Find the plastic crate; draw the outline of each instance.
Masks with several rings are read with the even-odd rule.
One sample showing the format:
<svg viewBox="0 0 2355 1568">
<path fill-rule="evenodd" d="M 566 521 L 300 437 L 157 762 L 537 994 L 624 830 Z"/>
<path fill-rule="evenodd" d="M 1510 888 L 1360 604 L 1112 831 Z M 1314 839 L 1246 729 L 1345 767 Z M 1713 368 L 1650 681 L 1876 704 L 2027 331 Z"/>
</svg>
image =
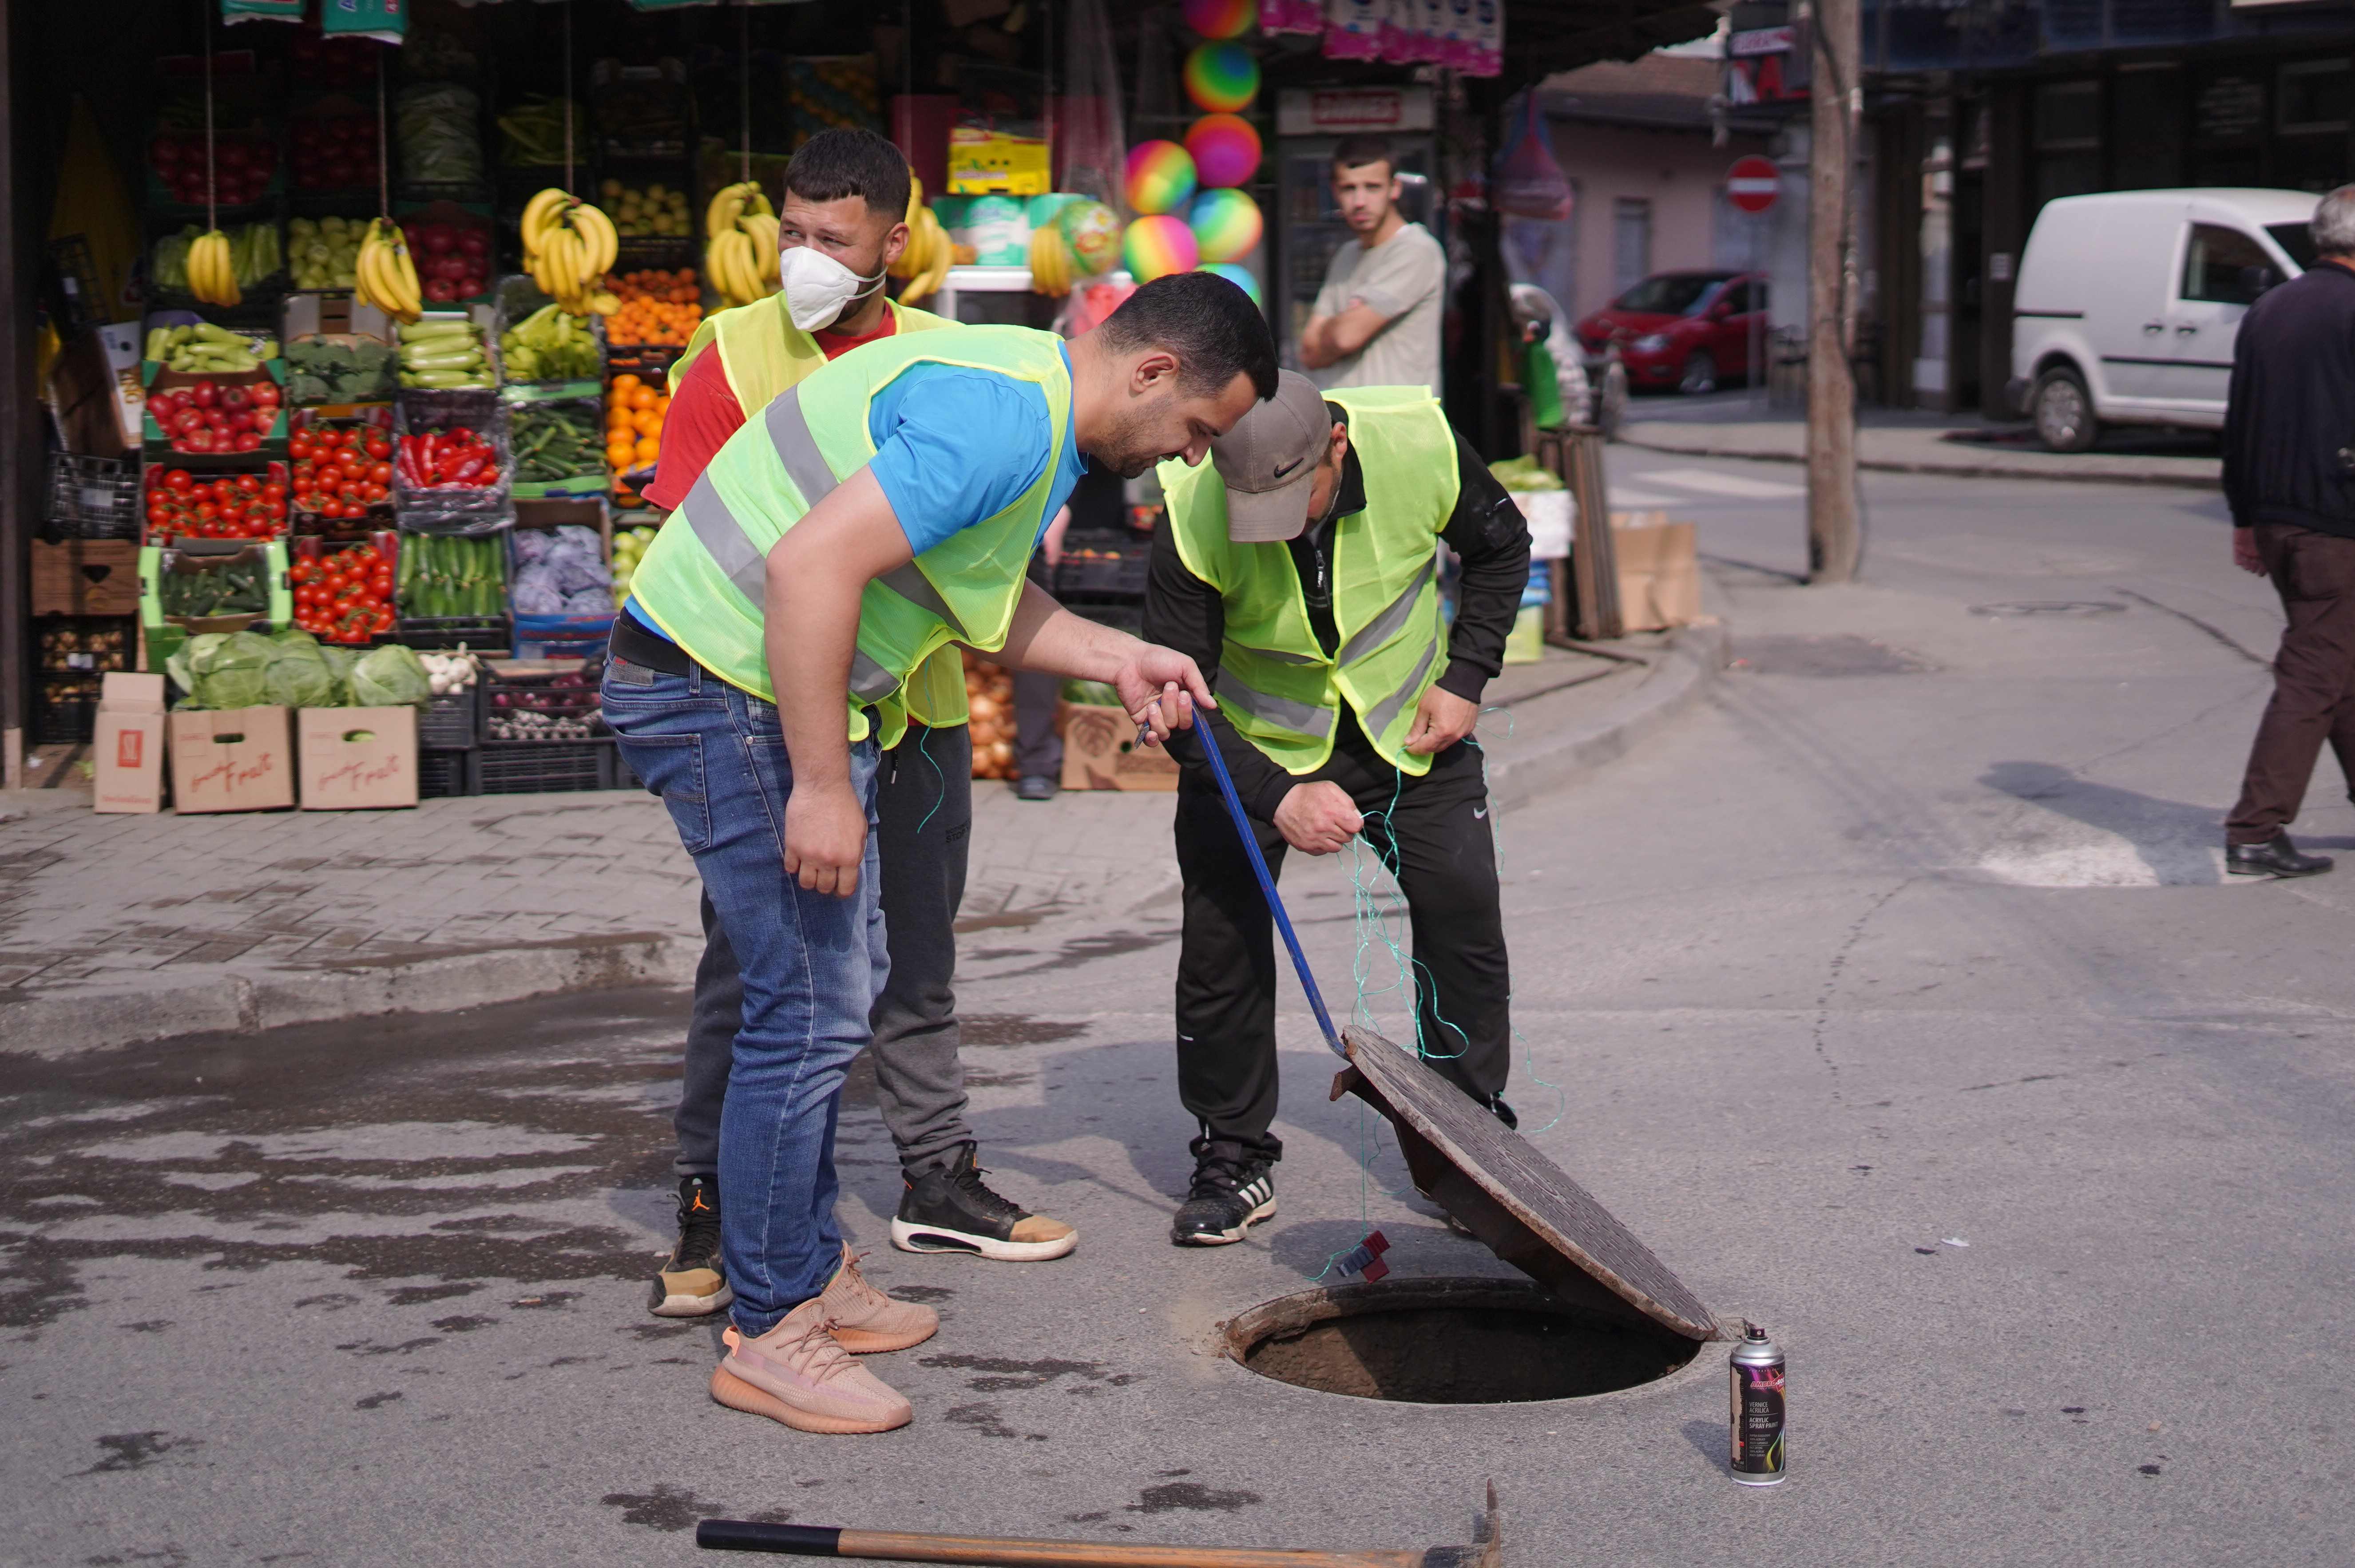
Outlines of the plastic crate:
<svg viewBox="0 0 2355 1568">
<path fill-rule="evenodd" d="M 611 783 L 614 747 L 610 741 L 487 746 L 469 756 L 474 787 L 470 793 L 483 795 L 597 791 L 615 786 Z"/>
<path fill-rule="evenodd" d="M 558 677 L 580 672 L 583 667 L 567 659 L 560 667 L 554 663 L 486 667 L 476 688 L 480 713 L 479 737 L 485 747 L 578 745 L 603 736 L 600 692 L 597 684 L 557 685 Z"/>
<path fill-rule="evenodd" d="M 510 649 L 513 645 L 512 631 L 506 615 L 487 617 L 401 617 L 399 622 L 398 639 L 419 651 L 453 650 L 463 645 L 469 651 L 488 656 Z"/>
<path fill-rule="evenodd" d="M 35 743 L 85 742 L 92 739 L 96 710 L 101 692 L 101 677 L 93 674 L 44 672 L 38 681 Z"/>
<path fill-rule="evenodd" d="M 66 453 L 49 453 L 46 517 L 55 537 L 66 538 L 136 539 L 139 536 L 143 506 L 139 479 L 139 464 L 134 461 Z"/>
<path fill-rule="evenodd" d="M 1079 556 L 1066 555 L 1053 570 L 1052 592 L 1058 598 L 1069 594 L 1140 595 L 1145 592 L 1149 573 L 1149 549 L 1141 546 L 1122 553 Z"/>
<path fill-rule="evenodd" d="M 419 795 L 421 799 L 474 795 L 480 793 L 475 773 L 475 753 L 463 751 L 420 751 L 418 761 Z"/>
<path fill-rule="evenodd" d="M 421 750 L 431 752 L 471 751 L 479 740 L 478 686 L 434 698 L 419 711 L 416 741 Z"/>
</svg>

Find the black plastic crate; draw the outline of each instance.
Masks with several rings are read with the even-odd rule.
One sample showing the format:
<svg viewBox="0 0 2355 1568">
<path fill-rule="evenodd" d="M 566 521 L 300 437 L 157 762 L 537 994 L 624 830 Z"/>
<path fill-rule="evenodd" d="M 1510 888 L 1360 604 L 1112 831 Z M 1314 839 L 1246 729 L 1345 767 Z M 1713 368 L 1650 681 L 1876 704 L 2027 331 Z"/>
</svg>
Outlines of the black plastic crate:
<svg viewBox="0 0 2355 1568">
<path fill-rule="evenodd" d="M 485 668 L 477 685 L 480 711 L 479 737 L 485 746 L 580 744 L 603 736 L 599 688 L 581 665 L 564 660 L 564 667 Z"/>
<path fill-rule="evenodd" d="M 56 537 L 136 539 L 139 536 L 143 505 L 137 462 L 60 452 L 49 453 L 46 517 Z"/>
<path fill-rule="evenodd" d="M 417 743 L 425 752 L 460 752 L 472 750 L 477 744 L 479 730 L 477 686 L 437 697 L 419 711 Z"/>
<path fill-rule="evenodd" d="M 473 795 L 481 792 L 475 773 L 475 753 L 461 751 L 421 751 L 419 757 L 419 793 L 421 799 Z"/>
<path fill-rule="evenodd" d="M 594 791 L 610 788 L 613 747 L 611 741 L 590 741 L 493 745 L 469 754 L 475 795 Z"/>
<path fill-rule="evenodd" d="M 35 743 L 87 742 L 92 739 L 95 715 L 101 693 L 101 677 L 76 673 L 44 672 L 39 679 Z"/>
<path fill-rule="evenodd" d="M 398 624 L 398 640 L 419 651 L 453 651 L 463 645 L 471 652 L 487 656 L 502 654 L 513 647 L 511 624 L 506 615 L 485 617 L 400 617 Z"/>
<path fill-rule="evenodd" d="M 1059 597 L 1069 594 L 1141 595 L 1146 590 L 1149 571 L 1149 550 L 1141 545 L 1118 554 L 1065 555 L 1053 570 L 1052 592 Z"/>
</svg>

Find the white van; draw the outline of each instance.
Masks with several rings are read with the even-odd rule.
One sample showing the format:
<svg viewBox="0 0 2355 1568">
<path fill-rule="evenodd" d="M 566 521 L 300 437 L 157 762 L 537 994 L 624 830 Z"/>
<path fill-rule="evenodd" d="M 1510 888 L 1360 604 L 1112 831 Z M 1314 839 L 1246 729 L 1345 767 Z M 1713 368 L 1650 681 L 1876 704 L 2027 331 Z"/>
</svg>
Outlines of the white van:
<svg viewBox="0 0 2355 1568">
<path fill-rule="evenodd" d="M 2102 423 L 2222 427 L 2235 335 L 2241 316 L 2264 290 L 2299 273 L 2315 259 L 2307 226 L 2319 198 L 2311 193 L 2258 188 L 2185 188 L 2104 193 L 2055 199 L 2042 208 L 2023 252 L 2015 290 L 2012 375 L 2004 391 L 2010 409 L 2031 417 L 2040 438 L 2051 451 L 2080 452 L 2093 445 Z"/>
</svg>

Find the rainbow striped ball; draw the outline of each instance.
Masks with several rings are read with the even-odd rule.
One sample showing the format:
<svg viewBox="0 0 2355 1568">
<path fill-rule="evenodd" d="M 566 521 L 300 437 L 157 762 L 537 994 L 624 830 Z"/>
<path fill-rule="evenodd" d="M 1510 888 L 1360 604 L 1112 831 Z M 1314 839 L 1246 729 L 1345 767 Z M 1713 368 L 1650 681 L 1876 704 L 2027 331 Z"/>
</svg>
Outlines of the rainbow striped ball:
<svg viewBox="0 0 2355 1568">
<path fill-rule="evenodd" d="M 1169 214 L 1182 208 L 1196 188 L 1197 173 L 1194 162 L 1184 147 L 1164 139 L 1141 143 L 1130 151 L 1125 165 L 1124 185 L 1129 206 L 1140 215 Z"/>
<path fill-rule="evenodd" d="M 1259 63 L 1248 48 L 1234 42 L 1203 43 L 1189 53 L 1183 68 L 1184 85 L 1191 101 L 1205 112 L 1235 112 L 1249 105 L 1259 91 L 1261 77 Z"/>
<path fill-rule="evenodd" d="M 1207 190 L 1197 197 L 1188 215 L 1201 261 L 1215 263 L 1231 261 L 1250 252 L 1262 240 L 1263 218 L 1254 200 L 1243 191 L 1229 188 Z"/>
<path fill-rule="evenodd" d="M 1208 263 L 1198 269 L 1226 279 L 1242 290 L 1255 306 L 1263 303 L 1259 280 L 1249 268 L 1231 261 Z"/>
<path fill-rule="evenodd" d="M 1187 27 L 1202 37 L 1217 40 L 1235 38 L 1252 30 L 1258 21 L 1257 0 L 1183 0 L 1182 16 Z"/>
<path fill-rule="evenodd" d="M 1193 270 L 1199 259 L 1194 234 L 1184 219 L 1166 213 L 1142 217 L 1130 223 L 1125 236 L 1124 257 L 1127 271 L 1139 284 L 1163 276 Z"/>
<path fill-rule="evenodd" d="M 1197 120 L 1187 133 L 1184 145 L 1197 165 L 1199 183 L 1207 188 L 1242 186 L 1255 174 L 1263 158 L 1263 144 L 1255 126 L 1239 115 L 1231 113 L 1212 113 Z"/>
</svg>

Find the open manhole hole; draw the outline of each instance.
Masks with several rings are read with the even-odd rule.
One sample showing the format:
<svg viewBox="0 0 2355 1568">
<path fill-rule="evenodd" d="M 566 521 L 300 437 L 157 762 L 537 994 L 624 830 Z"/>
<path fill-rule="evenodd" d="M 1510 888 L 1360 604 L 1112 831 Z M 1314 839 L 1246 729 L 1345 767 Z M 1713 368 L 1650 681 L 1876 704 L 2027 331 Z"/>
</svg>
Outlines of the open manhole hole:
<svg viewBox="0 0 2355 1568">
<path fill-rule="evenodd" d="M 2069 616 L 2086 617 L 2123 613 L 2129 607 L 2122 603 L 2099 601 L 2029 601 L 1971 605 L 1970 613 L 1986 616 Z"/>
<path fill-rule="evenodd" d="M 1667 1377 L 1691 1362 L 1700 1344 L 1646 1320 L 1609 1317 L 1573 1307 L 1531 1285 L 1499 1279 L 1421 1278 L 1324 1287 L 1272 1301 L 1241 1314 L 1224 1327 L 1224 1350 L 1252 1372 L 1295 1386 L 1362 1398 L 1420 1403 L 1497 1403 L 1579 1398 L 1634 1387 Z"/>
</svg>

